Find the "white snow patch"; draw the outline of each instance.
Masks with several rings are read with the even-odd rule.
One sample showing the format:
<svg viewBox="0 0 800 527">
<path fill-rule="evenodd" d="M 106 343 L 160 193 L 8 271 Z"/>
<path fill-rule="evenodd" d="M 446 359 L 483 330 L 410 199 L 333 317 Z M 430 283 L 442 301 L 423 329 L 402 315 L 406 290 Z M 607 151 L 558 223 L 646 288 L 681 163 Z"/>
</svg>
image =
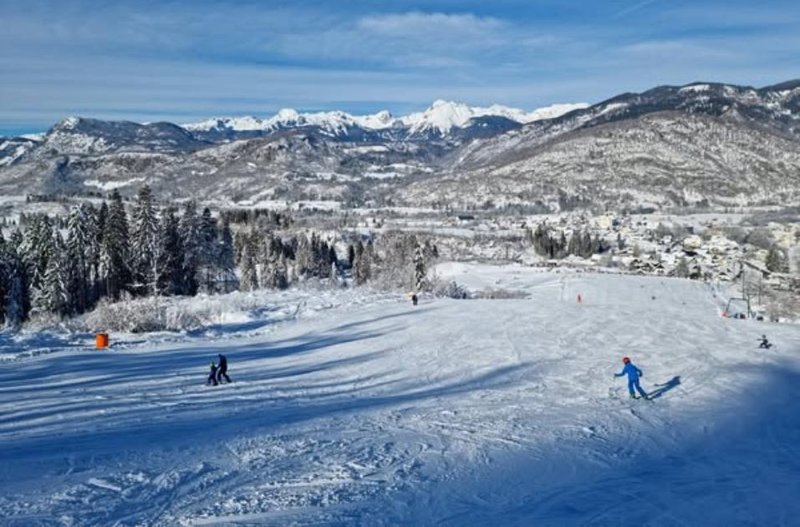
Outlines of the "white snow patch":
<svg viewBox="0 0 800 527">
<path fill-rule="evenodd" d="M 707 91 L 711 89 L 710 85 L 706 84 L 697 84 L 695 85 L 685 86 L 678 91 L 682 93 L 689 92 L 700 92 Z"/>
<path fill-rule="evenodd" d="M 146 179 L 142 177 L 119 181 L 112 181 L 102 182 L 98 180 L 86 180 L 82 183 L 87 186 L 91 186 L 99 188 L 106 191 L 112 190 L 144 182 Z"/>
<path fill-rule="evenodd" d="M 367 146 L 360 146 L 344 149 L 349 153 L 361 154 L 374 153 L 381 153 L 388 152 L 389 148 L 384 145 L 371 145 Z"/>
<path fill-rule="evenodd" d="M 630 106 L 626 103 L 611 103 L 606 105 L 598 115 L 602 115 L 604 114 L 616 112 L 624 109 Z"/>
</svg>

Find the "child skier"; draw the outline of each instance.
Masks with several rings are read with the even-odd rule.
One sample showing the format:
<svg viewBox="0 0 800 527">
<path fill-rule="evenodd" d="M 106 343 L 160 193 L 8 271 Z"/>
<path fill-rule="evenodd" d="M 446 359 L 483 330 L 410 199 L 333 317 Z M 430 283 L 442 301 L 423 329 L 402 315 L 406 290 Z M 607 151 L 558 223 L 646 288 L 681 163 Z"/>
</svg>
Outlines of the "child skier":
<svg viewBox="0 0 800 527">
<path fill-rule="evenodd" d="M 762 335 L 760 341 L 759 348 L 762 349 L 769 349 L 772 345 L 768 340 L 766 336 L 767 335 Z"/>
<path fill-rule="evenodd" d="M 628 376 L 628 388 L 630 397 L 636 399 L 636 395 L 634 389 L 635 388 L 643 398 L 648 399 L 648 395 L 640 386 L 639 378 L 643 376 L 643 372 L 632 363 L 628 357 L 624 357 L 623 360 L 624 368 L 620 373 L 613 375 L 616 377 Z"/>
<path fill-rule="evenodd" d="M 213 362 L 211 363 L 210 364 L 210 372 L 207 381 L 207 385 L 212 384 L 210 385 L 217 386 L 218 382 L 217 381 L 217 368 L 216 364 Z"/>
</svg>

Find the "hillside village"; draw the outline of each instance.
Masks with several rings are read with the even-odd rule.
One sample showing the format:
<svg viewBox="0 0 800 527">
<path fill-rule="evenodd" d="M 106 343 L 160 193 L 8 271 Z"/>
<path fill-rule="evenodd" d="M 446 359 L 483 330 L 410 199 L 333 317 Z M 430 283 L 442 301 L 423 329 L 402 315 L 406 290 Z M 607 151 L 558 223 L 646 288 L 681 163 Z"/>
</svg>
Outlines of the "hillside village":
<svg viewBox="0 0 800 527">
<path fill-rule="evenodd" d="M 526 265 L 555 269 L 576 268 L 591 272 L 619 272 L 700 280 L 729 291 L 728 295 L 749 300 L 749 308 L 738 307 L 733 316 L 746 315 L 756 317 L 795 318 L 800 311 L 797 299 L 800 287 L 800 224 L 796 221 L 779 221 L 761 220 L 751 214 L 725 212 L 678 215 L 659 213 L 644 214 L 608 213 L 598 215 L 576 212 L 535 216 L 483 216 L 478 213 L 454 214 L 445 219 L 376 214 L 362 218 L 358 224 L 362 233 L 373 236 L 396 230 L 411 231 L 434 237 L 444 259 L 517 262 Z M 543 250 L 536 242 L 536 231 L 546 231 L 555 244 Z M 591 240 L 583 254 L 575 254 L 573 238 Z"/>
</svg>

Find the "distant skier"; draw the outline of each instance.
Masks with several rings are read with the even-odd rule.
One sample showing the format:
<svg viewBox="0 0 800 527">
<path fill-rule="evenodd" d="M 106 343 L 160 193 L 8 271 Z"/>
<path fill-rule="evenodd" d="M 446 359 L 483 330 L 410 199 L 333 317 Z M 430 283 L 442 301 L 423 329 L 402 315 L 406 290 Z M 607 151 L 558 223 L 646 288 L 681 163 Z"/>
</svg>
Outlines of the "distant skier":
<svg viewBox="0 0 800 527">
<path fill-rule="evenodd" d="M 633 364 L 628 357 L 623 357 L 624 369 L 619 373 L 613 375 L 616 377 L 628 376 L 628 388 L 630 397 L 636 399 L 636 395 L 634 389 L 635 388 L 643 398 L 648 399 L 648 394 L 641 388 L 639 380 L 642 375 L 643 377 L 643 372 Z"/>
<path fill-rule="evenodd" d="M 228 366 L 226 357 L 220 353 L 218 355 L 219 361 L 219 365 L 217 373 L 217 380 L 220 384 L 222 381 L 223 376 L 228 384 L 232 381 L 227 374 L 227 370 Z"/>
<path fill-rule="evenodd" d="M 211 385 L 215 386 L 218 384 L 217 379 L 217 367 L 216 365 L 213 361 L 210 365 L 210 372 L 207 381 L 207 385 Z"/>
<path fill-rule="evenodd" d="M 418 304 L 418 297 L 416 293 L 412 293 L 411 298 L 413 306 L 417 306 Z"/>
<path fill-rule="evenodd" d="M 770 343 L 765 335 L 762 335 L 760 341 L 759 348 L 762 349 L 767 349 L 771 348 L 772 344 L 773 343 Z"/>
</svg>

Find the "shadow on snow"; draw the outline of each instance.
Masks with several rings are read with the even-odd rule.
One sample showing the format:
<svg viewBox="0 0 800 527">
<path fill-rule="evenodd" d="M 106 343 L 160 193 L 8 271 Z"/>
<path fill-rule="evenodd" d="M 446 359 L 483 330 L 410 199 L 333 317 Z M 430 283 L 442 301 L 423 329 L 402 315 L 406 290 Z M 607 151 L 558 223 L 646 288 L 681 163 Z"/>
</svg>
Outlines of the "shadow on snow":
<svg viewBox="0 0 800 527">
<path fill-rule="evenodd" d="M 680 385 L 681 383 L 680 376 L 676 376 L 671 379 L 665 383 L 661 384 L 653 384 L 656 386 L 656 390 L 651 391 L 648 395 L 651 400 L 657 399 L 663 396 L 667 392 Z"/>
<path fill-rule="evenodd" d="M 512 526 L 698 525 L 713 526 L 746 525 L 795 525 L 800 514 L 800 414 L 796 409 L 800 394 L 800 371 L 779 365 L 759 367 L 758 384 L 741 387 L 740 396 L 716 402 L 718 406 L 668 416 L 659 412 L 679 411 L 680 398 L 652 405 L 637 405 L 619 417 L 632 426 L 636 437 L 574 438 L 570 444 L 561 441 L 538 456 L 512 454 L 472 480 L 436 481 L 427 492 L 416 491 L 403 497 L 392 496 L 392 504 L 407 500 L 410 506 L 399 511 L 390 503 L 374 504 L 350 518 L 360 524 L 389 525 L 402 524 L 470 526 L 497 524 Z M 662 394 L 680 384 L 677 376 L 660 387 Z"/>
</svg>

